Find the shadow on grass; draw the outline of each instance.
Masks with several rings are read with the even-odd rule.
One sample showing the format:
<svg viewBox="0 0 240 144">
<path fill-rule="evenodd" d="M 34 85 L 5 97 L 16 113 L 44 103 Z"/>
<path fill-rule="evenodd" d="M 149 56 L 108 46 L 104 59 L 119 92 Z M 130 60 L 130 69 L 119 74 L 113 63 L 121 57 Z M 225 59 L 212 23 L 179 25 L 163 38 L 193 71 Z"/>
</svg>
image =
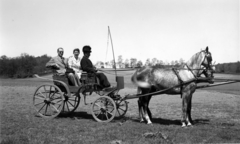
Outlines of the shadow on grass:
<svg viewBox="0 0 240 144">
<path fill-rule="evenodd" d="M 178 126 L 182 125 L 181 120 L 173 120 L 169 119 L 157 118 L 152 118 L 152 123 L 164 125 L 180 125 Z M 194 121 L 193 119 L 193 124 L 196 125 L 202 125 L 209 124 L 209 121 L 211 120 L 207 119 L 195 119 Z M 132 121 L 136 122 L 140 122 L 139 119 L 132 119 Z"/>
<path fill-rule="evenodd" d="M 59 113 L 61 114 L 57 117 L 60 118 L 70 118 L 85 119 L 89 119 L 93 120 L 93 119 L 92 115 L 86 112 L 74 112 L 70 113 Z"/>
</svg>

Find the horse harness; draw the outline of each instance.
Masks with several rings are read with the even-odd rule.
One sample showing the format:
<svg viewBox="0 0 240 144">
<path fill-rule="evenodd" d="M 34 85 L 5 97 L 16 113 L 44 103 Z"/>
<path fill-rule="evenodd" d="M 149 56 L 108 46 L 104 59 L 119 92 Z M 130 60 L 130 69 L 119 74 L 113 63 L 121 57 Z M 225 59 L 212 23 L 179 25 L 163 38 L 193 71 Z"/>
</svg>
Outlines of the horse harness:
<svg viewBox="0 0 240 144">
<path fill-rule="evenodd" d="M 201 69 L 203 68 L 197 69 L 192 69 L 186 64 L 185 64 L 187 68 L 186 70 L 189 70 L 193 75 L 196 81 L 198 80 L 198 76 L 199 78 L 201 74 L 205 72 L 204 71 L 206 71 L 210 68 L 210 63 L 209 63 L 211 56 L 210 58 L 211 54 L 209 52 L 205 51 L 200 51 L 205 53 L 204 61 L 203 59 L 204 62 L 207 57 L 207 62 L 208 62 L 206 69 Z M 179 74 L 179 70 L 180 70 L 182 69 L 178 69 L 173 67 L 172 69 L 173 71 L 176 75 L 181 85 L 180 87 L 181 91 L 180 89 L 181 93 L 184 85 L 184 82 L 181 78 Z M 203 72 L 199 74 L 200 73 L 196 74 L 198 75 L 194 74 L 193 70 L 203 70 L 203 71 Z M 182 94 L 181 97 L 182 99 Z"/>
</svg>

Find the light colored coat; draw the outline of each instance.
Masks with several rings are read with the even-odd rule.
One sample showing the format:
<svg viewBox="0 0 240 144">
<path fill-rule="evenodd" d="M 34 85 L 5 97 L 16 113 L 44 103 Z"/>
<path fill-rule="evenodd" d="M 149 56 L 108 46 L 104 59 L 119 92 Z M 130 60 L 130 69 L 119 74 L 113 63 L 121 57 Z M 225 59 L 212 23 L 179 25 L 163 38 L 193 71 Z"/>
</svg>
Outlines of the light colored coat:
<svg viewBox="0 0 240 144">
<path fill-rule="evenodd" d="M 66 60 L 63 56 L 62 58 L 58 56 L 54 56 L 56 57 L 51 58 L 49 62 L 47 62 L 46 67 L 49 68 L 53 67 L 57 64 L 59 68 L 60 69 L 53 69 L 53 72 L 56 73 L 60 74 L 61 75 L 65 74 L 67 65 L 67 58 Z"/>
</svg>

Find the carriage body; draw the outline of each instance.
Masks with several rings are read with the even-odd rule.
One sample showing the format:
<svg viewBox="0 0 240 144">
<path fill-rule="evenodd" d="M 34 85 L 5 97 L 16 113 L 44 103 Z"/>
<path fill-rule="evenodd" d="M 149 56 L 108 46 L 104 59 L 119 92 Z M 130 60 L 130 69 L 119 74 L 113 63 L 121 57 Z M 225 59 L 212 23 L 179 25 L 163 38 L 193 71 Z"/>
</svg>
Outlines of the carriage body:
<svg viewBox="0 0 240 144">
<path fill-rule="evenodd" d="M 118 92 L 119 90 L 124 88 L 124 81 L 123 77 L 116 77 L 117 83 L 117 87 L 111 88 L 108 90 L 102 89 L 98 79 L 95 74 L 89 73 L 85 73 L 83 72 L 80 79 L 81 83 L 80 87 L 72 86 L 68 78 L 64 75 L 58 75 L 54 74 L 52 77 L 53 84 L 44 84 L 38 87 L 35 92 L 33 98 L 33 104 L 38 114 L 39 115 L 44 118 L 53 118 L 61 114 L 66 114 L 73 113 L 78 107 L 80 103 L 81 97 L 86 96 L 86 94 L 91 95 L 94 91 L 97 95 L 101 96 L 95 100 L 92 104 L 91 109 L 92 115 L 96 121 L 101 122 L 109 122 L 116 116 L 121 117 L 127 112 L 128 106 L 126 100 L 122 101 Z"/>
</svg>

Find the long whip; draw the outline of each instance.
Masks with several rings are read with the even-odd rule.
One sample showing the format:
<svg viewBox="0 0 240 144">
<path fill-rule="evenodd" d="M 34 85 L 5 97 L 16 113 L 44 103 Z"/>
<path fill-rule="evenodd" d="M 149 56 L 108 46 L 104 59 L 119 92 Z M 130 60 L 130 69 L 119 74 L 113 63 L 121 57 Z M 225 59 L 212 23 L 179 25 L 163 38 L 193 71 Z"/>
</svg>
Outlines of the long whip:
<svg viewBox="0 0 240 144">
<path fill-rule="evenodd" d="M 114 51 L 113 46 L 112 38 L 110 30 L 110 27 L 108 25 L 108 33 L 111 41 L 112 51 L 113 55 L 113 59 L 115 71 L 115 75 L 117 76 L 116 64 L 115 59 Z"/>
</svg>

